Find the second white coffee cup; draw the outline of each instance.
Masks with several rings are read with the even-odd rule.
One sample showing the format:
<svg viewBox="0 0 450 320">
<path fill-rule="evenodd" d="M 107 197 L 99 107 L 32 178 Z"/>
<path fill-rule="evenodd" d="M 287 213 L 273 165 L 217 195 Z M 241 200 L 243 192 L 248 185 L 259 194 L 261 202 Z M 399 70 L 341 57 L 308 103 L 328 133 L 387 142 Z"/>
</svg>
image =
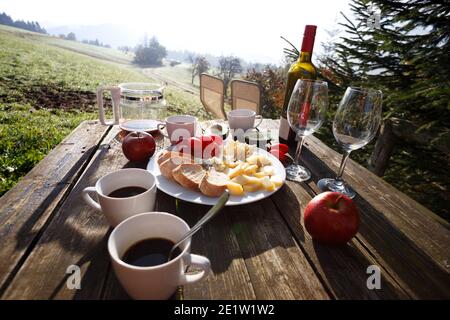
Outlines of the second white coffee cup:
<svg viewBox="0 0 450 320">
<path fill-rule="evenodd" d="M 109 224 L 114 227 L 127 218 L 135 214 L 152 211 L 154 208 L 157 188 L 156 187 L 156 179 L 154 175 L 146 170 L 135 168 L 128 168 L 116 171 L 104 176 L 97 181 L 95 187 L 87 187 L 82 192 L 82 196 L 86 203 L 95 209 L 102 212 L 105 216 Z M 109 196 L 111 192 L 126 187 L 138 187 L 146 189 L 146 191 L 134 196 L 119 198 Z M 97 203 L 88 193 L 96 193 L 98 201 Z"/>
<path fill-rule="evenodd" d="M 241 129 L 245 131 L 249 129 L 257 127 L 261 124 L 262 120 L 262 115 L 256 115 L 255 111 L 248 109 L 236 109 L 228 112 L 228 121 L 230 129 Z M 259 120 L 255 126 L 255 119 Z"/>
</svg>

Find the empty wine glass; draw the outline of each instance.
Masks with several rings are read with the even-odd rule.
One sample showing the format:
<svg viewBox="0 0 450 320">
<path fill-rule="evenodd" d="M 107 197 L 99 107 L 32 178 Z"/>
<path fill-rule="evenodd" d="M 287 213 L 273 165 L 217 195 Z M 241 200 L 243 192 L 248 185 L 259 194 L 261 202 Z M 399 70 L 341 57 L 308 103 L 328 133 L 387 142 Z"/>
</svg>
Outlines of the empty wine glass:
<svg viewBox="0 0 450 320">
<path fill-rule="evenodd" d="M 308 180 L 311 176 L 311 172 L 299 164 L 300 154 L 305 137 L 311 134 L 320 128 L 325 118 L 328 101 L 328 87 L 326 81 L 318 81 L 301 79 L 297 81 L 289 101 L 287 112 L 287 118 L 290 126 L 297 136 L 298 143 L 293 163 L 286 168 L 287 179 L 294 181 L 303 181 Z"/>
<path fill-rule="evenodd" d="M 375 136 L 381 123 L 382 111 L 382 92 L 378 90 L 366 89 L 354 87 L 348 87 L 340 103 L 333 122 L 333 133 L 336 140 L 344 152 L 338 173 L 336 178 L 324 178 L 318 181 L 318 186 L 321 191 L 336 191 L 346 195 L 352 199 L 356 194 L 355 191 L 345 183 L 342 178 L 345 166 L 351 152 L 361 148 L 369 143 Z"/>
</svg>

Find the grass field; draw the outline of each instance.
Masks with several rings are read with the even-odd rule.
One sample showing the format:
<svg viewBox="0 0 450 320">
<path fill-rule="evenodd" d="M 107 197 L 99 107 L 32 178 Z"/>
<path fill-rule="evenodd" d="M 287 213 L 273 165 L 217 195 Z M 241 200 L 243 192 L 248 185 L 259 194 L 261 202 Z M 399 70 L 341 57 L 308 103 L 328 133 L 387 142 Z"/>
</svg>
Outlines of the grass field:
<svg viewBox="0 0 450 320">
<path fill-rule="evenodd" d="M 188 85 L 192 85 L 191 78 L 191 66 L 186 63 L 182 63 L 174 66 L 166 65 L 160 67 L 152 68 L 152 71 L 165 77 L 172 80 Z M 195 77 L 193 87 L 199 87 L 199 81 L 198 77 Z"/>
<path fill-rule="evenodd" d="M 83 120 L 98 118 L 94 91 L 99 84 L 114 84 L 131 81 L 154 81 L 142 73 L 140 69 L 130 65 L 130 57 L 114 49 L 102 48 L 24 31 L 0 25 L 0 196 L 8 190 L 72 130 Z M 165 90 L 168 104 L 168 113 L 185 113 L 194 114 L 203 119 L 206 115 L 198 97 L 170 86 Z"/>
</svg>

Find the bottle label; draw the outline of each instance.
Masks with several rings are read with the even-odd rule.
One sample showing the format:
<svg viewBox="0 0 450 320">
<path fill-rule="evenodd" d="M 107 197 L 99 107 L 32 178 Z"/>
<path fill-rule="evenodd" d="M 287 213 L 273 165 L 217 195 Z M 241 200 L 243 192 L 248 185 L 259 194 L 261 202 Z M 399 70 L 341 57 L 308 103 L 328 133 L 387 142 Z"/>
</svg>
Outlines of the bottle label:
<svg viewBox="0 0 450 320">
<path fill-rule="evenodd" d="M 288 120 L 282 116 L 281 115 L 280 122 L 279 133 L 279 137 L 287 141 L 289 136 L 290 126 Z"/>
</svg>

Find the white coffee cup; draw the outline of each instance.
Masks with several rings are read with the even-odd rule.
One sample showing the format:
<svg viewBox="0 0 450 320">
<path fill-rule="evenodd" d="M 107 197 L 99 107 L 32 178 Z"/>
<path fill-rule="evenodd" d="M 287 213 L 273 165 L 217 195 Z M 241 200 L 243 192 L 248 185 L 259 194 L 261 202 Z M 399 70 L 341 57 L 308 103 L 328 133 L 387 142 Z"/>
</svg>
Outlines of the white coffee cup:
<svg viewBox="0 0 450 320">
<path fill-rule="evenodd" d="M 150 212 L 136 215 L 125 220 L 116 227 L 111 234 L 108 241 L 108 248 L 114 271 L 119 281 L 130 296 L 135 299 L 146 299 L 156 300 L 167 299 L 176 291 L 178 286 L 190 284 L 199 281 L 207 276 L 210 271 L 210 261 L 205 257 L 190 253 L 190 238 L 180 245 L 181 253 L 169 262 L 160 265 L 148 267 L 140 267 L 128 264 L 121 259 L 127 250 L 136 243 L 145 239 L 154 238 L 162 238 L 170 240 L 175 243 L 190 229 L 186 222 L 178 217 L 168 213 L 158 212 Z M 189 264 L 203 270 L 195 274 L 186 274 L 186 268 Z"/>
<path fill-rule="evenodd" d="M 87 187 L 82 192 L 82 196 L 86 203 L 95 209 L 101 211 L 105 216 L 109 224 L 114 227 L 124 220 L 133 215 L 140 213 L 152 211 L 154 207 L 156 195 L 156 179 L 154 175 L 146 170 L 135 168 L 122 169 L 106 175 L 101 178 L 96 182 L 95 187 Z M 109 193 L 124 187 L 141 187 L 148 190 L 138 195 L 124 198 L 109 197 Z M 97 194 L 98 203 L 88 194 L 92 192 Z"/>
<path fill-rule="evenodd" d="M 248 109 L 236 109 L 228 112 L 228 121 L 230 129 L 241 129 L 245 131 L 252 128 L 258 127 L 261 123 L 263 119 L 261 115 L 256 115 L 255 111 Z M 259 119 L 259 122 L 255 125 L 255 119 Z"/>
<path fill-rule="evenodd" d="M 161 134 L 169 139 L 173 143 L 177 143 L 182 138 L 187 138 L 194 137 L 196 133 L 197 125 L 197 118 L 193 116 L 187 115 L 174 115 L 176 116 L 171 116 L 167 118 L 163 123 L 158 124 L 158 129 Z M 166 128 L 167 134 L 162 131 L 162 129 Z"/>
</svg>

